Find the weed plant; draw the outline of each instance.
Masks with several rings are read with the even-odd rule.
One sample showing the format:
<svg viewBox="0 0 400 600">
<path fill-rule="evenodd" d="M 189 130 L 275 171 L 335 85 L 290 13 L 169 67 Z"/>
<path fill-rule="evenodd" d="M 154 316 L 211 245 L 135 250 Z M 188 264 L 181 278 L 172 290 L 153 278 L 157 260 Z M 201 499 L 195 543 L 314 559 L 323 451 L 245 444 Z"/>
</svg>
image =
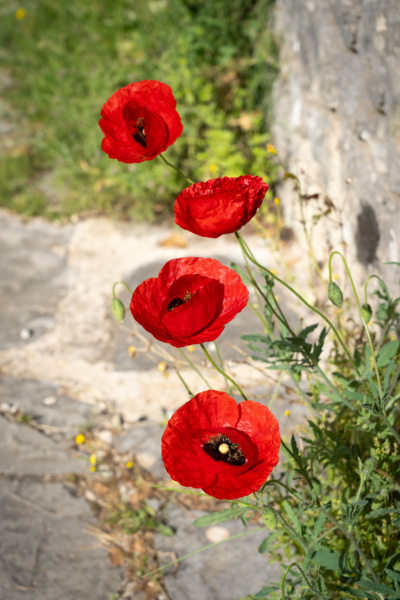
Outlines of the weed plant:
<svg viewBox="0 0 400 600">
<path fill-rule="evenodd" d="M 181 115 L 185 125 L 185 136 L 170 150 L 169 157 L 191 172 L 199 180 L 218 175 L 238 175 L 251 169 L 263 174 L 270 168 L 264 143 L 268 140 L 267 119 L 271 86 L 277 70 L 276 47 L 269 22 L 273 0 L 258 0 L 250 3 L 245 0 L 206 0 L 202 2 L 187 0 L 71 0 L 62 3 L 51 0 L 25 1 L 22 13 L 12 0 L 6 0 L 0 7 L 0 28 L 1 62 L 11 77 L 3 116 L 13 127 L 0 160 L 0 201 L 3 206 L 28 215 L 41 214 L 49 218 L 92 213 L 151 220 L 169 213 L 173 200 L 181 189 L 181 180 L 158 159 L 155 164 L 125 165 L 108 159 L 100 149 L 101 133 L 97 125 L 100 105 L 117 89 L 133 81 L 159 79 L 170 85 L 179 104 L 184 107 Z"/>
</svg>

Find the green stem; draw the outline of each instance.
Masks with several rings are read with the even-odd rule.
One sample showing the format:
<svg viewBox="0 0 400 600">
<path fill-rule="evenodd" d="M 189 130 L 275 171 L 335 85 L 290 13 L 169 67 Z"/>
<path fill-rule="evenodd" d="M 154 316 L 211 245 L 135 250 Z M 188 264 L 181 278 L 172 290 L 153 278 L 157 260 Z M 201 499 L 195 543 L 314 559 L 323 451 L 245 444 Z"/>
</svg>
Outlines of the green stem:
<svg viewBox="0 0 400 600">
<path fill-rule="evenodd" d="M 353 292 L 356 302 L 357 308 L 359 312 L 371 351 L 371 355 L 376 376 L 379 393 L 380 397 L 382 397 L 382 390 L 379 372 L 377 365 L 375 351 L 370 333 L 367 324 L 364 319 L 356 288 L 345 258 L 342 253 L 338 251 L 335 251 L 330 254 L 328 263 L 329 269 L 329 281 L 332 282 L 331 264 L 332 260 L 335 255 L 338 255 L 341 259 L 343 263 L 352 288 Z"/>
<path fill-rule="evenodd" d="M 298 461 L 296 457 L 291 450 L 283 440 L 281 437 L 281 444 L 286 451 L 293 459 L 298 466 L 301 473 L 304 478 L 309 486 L 312 493 L 314 496 L 314 489 L 311 481 L 305 468 L 302 463 Z M 319 506 L 319 500 L 320 499 L 316 498 L 317 503 Z"/>
<path fill-rule="evenodd" d="M 161 572 L 170 567 L 175 565 L 184 560 L 191 557 L 204 551 L 212 548 L 223 543 L 237 539 L 244 536 L 251 535 L 260 531 L 267 528 L 258 528 L 242 532 L 219 541 L 203 546 L 176 559 L 164 565 L 146 573 L 141 577 L 146 578 L 154 575 L 157 573 Z"/>
<path fill-rule="evenodd" d="M 213 343 L 215 344 L 216 352 L 217 357 L 222 370 L 224 369 L 224 364 L 222 356 L 220 352 L 219 347 L 216 341 Z M 230 390 L 229 381 L 225 375 L 224 375 L 226 386 L 227 393 L 230 393 Z"/>
<path fill-rule="evenodd" d="M 204 353 L 214 368 L 234 385 L 234 386 L 239 392 L 243 398 L 244 400 L 248 400 L 244 393 L 240 387 L 235 381 L 235 380 L 228 375 L 217 365 L 208 352 L 203 343 L 200 344 L 200 345 Z"/>
<path fill-rule="evenodd" d="M 321 507 L 320 510 L 335 527 L 341 531 L 344 536 L 348 538 L 363 560 L 373 579 L 376 583 L 380 583 L 380 582 L 368 559 L 367 558 L 359 545 L 353 535 L 346 530 L 331 514 L 326 511 Z"/>
<path fill-rule="evenodd" d="M 201 371 L 198 368 L 182 349 L 178 349 L 179 352 L 184 358 L 191 367 L 202 380 L 206 385 L 209 389 L 211 387 L 209 383 L 206 378 L 202 375 Z"/>
<path fill-rule="evenodd" d="M 272 407 L 272 406 L 277 396 L 283 380 L 284 376 L 284 371 L 281 371 L 279 378 L 272 395 L 270 400 L 268 404 L 268 407 L 271 411 Z"/>
<path fill-rule="evenodd" d="M 371 279 L 376 279 L 381 282 L 387 294 L 389 293 L 387 287 L 385 283 L 381 277 L 375 274 L 371 274 L 366 280 L 364 286 L 364 300 L 365 304 L 368 304 L 368 285 Z M 376 348 L 376 354 L 378 353 L 381 347 L 385 340 L 387 334 L 391 326 L 396 319 L 397 315 L 395 315 L 394 318 L 388 320 L 381 334 L 381 338 Z"/>
<path fill-rule="evenodd" d="M 116 296 L 115 287 L 119 284 L 123 285 L 130 293 L 132 296 L 133 292 L 133 291 L 125 282 L 121 281 L 117 281 L 113 283 L 112 290 L 113 298 L 117 297 Z"/>
<path fill-rule="evenodd" d="M 295 335 L 279 305 L 276 302 L 276 306 L 279 312 L 278 313 L 266 294 L 263 291 L 255 279 L 248 263 L 248 258 L 244 252 L 243 253 L 246 264 L 246 271 L 248 275 L 253 286 L 263 299 L 270 310 L 274 316 L 293 334 L 291 335 Z"/>
<path fill-rule="evenodd" d="M 235 234 L 243 251 L 254 264 L 260 269 L 265 272 L 285 287 L 301 301 L 301 302 L 324 320 L 332 331 L 340 344 L 348 359 L 357 373 L 360 374 L 358 369 L 352 358 L 350 353 L 336 328 L 326 315 L 325 315 L 301 296 L 295 289 L 258 262 L 252 254 L 247 245 L 241 237 L 239 233 L 235 231 Z"/>
<path fill-rule="evenodd" d="M 301 194 L 300 189 L 298 186 L 299 199 L 301 219 L 300 221 L 302 225 L 305 238 L 308 250 L 309 257 L 315 268 L 318 275 L 323 283 L 325 283 L 322 273 L 312 247 L 311 240 L 310 236 L 307 229 L 305 216 L 304 211 L 304 203 Z M 312 285 L 312 277 L 310 277 L 311 283 Z"/>
<path fill-rule="evenodd" d="M 285 583 L 286 577 L 289 571 L 294 567 L 295 567 L 299 570 L 302 577 L 309 589 L 313 591 L 321 600 L 325 600 L 324 596 L 321 595 L 318 590 L 316 590 L 309 580 L 301 567 L 295 562 L 292 562 L 286 569 L 283 576 L 281 583 L 281 595 L 283 600 L 286 598 L 285 593 Z"/>
<path fill-rule="evenodd" d="M 167 160 L 163 155 L 164 154 L 159 154 L 159 156 L 163 161 L 163 162 L 171 168 L 173 169 L 189 182 L 191 184 L 193 184 L 195 182 L 191 179 L 177 167 Z"/>
<path fill-rule="evenodd" d="M 190 398 L 192 398 L 194 395 L 191 391 L 188 385 L 183 377 L 180 372 L 178 368 L 175 365 L 175 370 L 177 375 L 187 391 Z"/>
</svg>

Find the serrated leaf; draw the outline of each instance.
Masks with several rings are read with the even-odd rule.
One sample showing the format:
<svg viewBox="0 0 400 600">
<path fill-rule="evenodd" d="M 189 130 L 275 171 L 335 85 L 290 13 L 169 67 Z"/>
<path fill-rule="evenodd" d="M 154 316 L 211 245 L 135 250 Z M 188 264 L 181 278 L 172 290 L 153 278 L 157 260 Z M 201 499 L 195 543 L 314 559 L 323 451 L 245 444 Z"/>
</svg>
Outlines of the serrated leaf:
<svg viewBox="0 0 400 600">
<path fill-rule="evenodd" d="M 315 522 L 314 528 L 313 531 L 313 538 L 316 539 L 321 533 L 323 529 L 324 525 L 326 521 L 326 516 L 322 513 L 320 513 Z"/>
<path fill-rule="evenodd" d="M 248 507 L 243 507 L 239 505 L 233 505 L 231 508 L 220 511 L 214 512 L 200 517 L 193 522 L 193 525 L 197 527 L 203 527 L 212 525 L 228 521 L 228 520 L 237 518 L 243 513 L 249 511 Z"/>
<path fill-rule="evenodd" d="M 384 597 L 388 599 L 391 598 L 398 600 L 399 599 L 398 592 L 394 589 L 386 585 L 381 583 L 377 583 L 371 580 L 367 579 L 361 579 L 359 583 L 360 587 L 364 587 L 365 589 L 378 592 L 384 594 Z"/>
<path fill-rule="evenodd" d="M 386 568 L 385 571 L 393 581 L 400 583 L 400 573 L 393 571 L 392 569 Z"/>
<path fill-rule="evenodd" d="M 367 515 L 366 514 L 366 518 L 371 519 L 383 516 L 390 514 L 400 514 L 400 509 L 398 508 L 385 508 L 381 509 L 377 509 L 372 511 Z"/>
<path fill-rule="evenodd" d="M 399 340 L 395 340 L 387 343 L 381 348 L 377 356 L 377 367 L 383 367 L 388 365 L 390 361 L 396 354 L 398 350 L 399 346 Z"/>
</svg>

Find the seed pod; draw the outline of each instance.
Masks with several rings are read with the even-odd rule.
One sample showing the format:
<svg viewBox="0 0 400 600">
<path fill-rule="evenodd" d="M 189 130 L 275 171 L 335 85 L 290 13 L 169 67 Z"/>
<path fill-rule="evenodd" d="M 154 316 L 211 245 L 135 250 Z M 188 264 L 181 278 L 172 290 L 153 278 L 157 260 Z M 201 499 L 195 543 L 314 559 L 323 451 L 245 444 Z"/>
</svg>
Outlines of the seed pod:
<svg viewBox="0 0 400 600">
<path fill-rule="evenodd" d="M 363 319 L 365 323 L 369 323 L 372 317 L 372 310 L 370 305 L 368 304 L 363 304 L 361 308 L 361 314 Z"/>
<path fill-rule="evenodd" d="M 112 303 L 111 307 L 112 313 L 115 319 L 120 322 L 123 322 L 125 317 L 125 308 L 122 302 L 116 297 L 114 297 L 112 301 Z"/>
<path fill-rule="evenodd" d="M 275 529 L 277 524 L 277 519 L 275 513 L 272 509 L 268 507 L 264 507 L 262 515 L 262 519 L 267 526 L 271 529 Z"/>
<path fill-rule="evenodd" d="M 328 297 L 333 304 L 338 307 L 341 307 L 343 303 L 343 295 L 341 290 L 337 284 L 335 282 L 331 281 L 328 286 Z"/>
</svg>

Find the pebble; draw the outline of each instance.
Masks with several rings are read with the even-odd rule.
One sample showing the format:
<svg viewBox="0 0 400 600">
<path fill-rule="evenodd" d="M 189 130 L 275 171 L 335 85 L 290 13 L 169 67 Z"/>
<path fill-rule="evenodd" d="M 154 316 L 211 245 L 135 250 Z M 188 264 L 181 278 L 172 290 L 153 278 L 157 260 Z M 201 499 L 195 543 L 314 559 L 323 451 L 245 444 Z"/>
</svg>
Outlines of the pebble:
<svg viewBox="0 0 400 600">
<path fill-rule="evenodd" d="M 220 542 L 229 538 L 230 537 L 230 533 L 229 532 L 226 528 L 219 526 L 215 526 L 208 528 L 205 533 L 206 536 L 208 540 L 209 540 L 213 543 Z"/>
<path fill-rule="evenodd" d="M 112 432 L 107 430 L 101 430 L 97 432 L 97 437 L 102 441 L 110 445 L 112 441 Z"/>
<path fill-rule="evenodd" d="M 22 328 L 24 329 L 21 329 L 19 334 L 21 339 L 25 341 L 26 340 L 33 336 L 33 331 L 27 328 Z"/>
<path fill-rule="evenodd" d="M 149 469 L 153 466 L 157 459 L 153 456 L 147 453 L 143 452 L 138 452 L 136 456 L 137 461 L 142 468 Z"/>
<path fill-rule="evenodd" d="M 43 399 L 43 404 L 47 406 L 52 406 L 57 403 L 57 398 L 54 396 L 49 396 Z"/>
<path fill-rule="evenodd" d="M 89 489 L 85 491 L 84 496 L 87 501 L 93 503 L 97 502 L 97 498 L 95 494 L 90 490 Z"/>
</svg>

